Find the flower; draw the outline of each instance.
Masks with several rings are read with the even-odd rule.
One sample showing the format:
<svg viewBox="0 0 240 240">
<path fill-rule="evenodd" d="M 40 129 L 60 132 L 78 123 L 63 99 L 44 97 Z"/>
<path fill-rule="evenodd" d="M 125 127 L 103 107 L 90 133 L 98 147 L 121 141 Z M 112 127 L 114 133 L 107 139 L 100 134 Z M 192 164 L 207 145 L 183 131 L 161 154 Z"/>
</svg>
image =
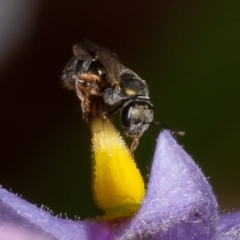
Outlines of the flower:
<svg viewBox="0 0 240 240">
<path fill-rule="evenodd" d="M 0 239 L 3 240 L 46 240 L 58 239 L 63 240 L 80 240 L 143 239 L 158 239 L 165 240 L 169 239 L 173 240 L 178 239 L 184 240 L 191 239 L 240 239 L 240 212 L 236 212 L 222 215 L 218 213 L 218 207 L 216 199 L 208 182 L 199 168 L 181 146 L 179 146 L 168 131 L 163 131 L 159 136 L 151 169 L 150 177 L 145 196 L 139 209 L 133 216 L 121 222 L 117 222 L 104 220 L 94 220 L 76 221 L 60 219 L 20 198 L 4 189 L 0 187 Z"/>
<path fill-rule="evenodd" d="M 95 201 L 99 208 L 105 211 L 105 215 L 103 219 L 108 220 L 125 219 L 133 216 L 138 211 L 145 194 L 144 182 L 140 173 L 124 141 L 110 121 L 105 121 L 103 122 L 101 118 L 95 118 L 91 124 L 93 148 L 93 190 Z"/>
</svg>

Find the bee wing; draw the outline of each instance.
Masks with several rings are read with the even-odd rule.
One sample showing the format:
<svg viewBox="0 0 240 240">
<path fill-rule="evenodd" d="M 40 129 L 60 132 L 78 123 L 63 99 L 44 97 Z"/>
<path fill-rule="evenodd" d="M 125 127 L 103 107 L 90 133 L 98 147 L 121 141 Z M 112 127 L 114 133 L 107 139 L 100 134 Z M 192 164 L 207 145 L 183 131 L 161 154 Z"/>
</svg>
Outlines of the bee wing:
<svg viewBox="0 0 240 240">
<path fill-rule="evenodd" d="M 121 75 L 126 74 L 130 74 L 128 75 L 134 76 L 140 79 L 141 79 L 136 73 L 123 65 L 122 64 L 120 70 L 119 74 Z"/>
<path fill-rule="evenodd" d="M 95 57 L 94 49 L 89 49 L 85 44 L 79 43 L 74 45 L 73 46 L 73 52 L 76 57 L 80 60 L 87 60 L 94 59 Z"/>
<path fill-rule="evenodd" d="M 119 72 L 121 68 L 121 65 L 118 59 L 118 58 L 117 54 L 113 53 L 106 49 L 96 45 L 94 43 L 85 40 L 83 44 L 77 44 L 73 46 L 73 51 L 75 56 L 80 60 L 86 60 L 93 59 L 97 60 L 102 63 L 106 70 L 108 75 L 109 79 L 110 82 L 114 82 L 119 81 Z"/>
</svg>

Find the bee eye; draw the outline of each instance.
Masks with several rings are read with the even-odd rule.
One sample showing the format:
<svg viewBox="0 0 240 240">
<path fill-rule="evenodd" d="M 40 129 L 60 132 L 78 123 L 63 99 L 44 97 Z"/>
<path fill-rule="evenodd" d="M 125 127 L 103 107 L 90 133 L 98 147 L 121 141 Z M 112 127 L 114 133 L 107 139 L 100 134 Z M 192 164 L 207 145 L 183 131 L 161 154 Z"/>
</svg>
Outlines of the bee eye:
<svg viewBox="0 0 240 240">
<path fill-rule="evenodd" d="M 129 127 L 131 124 L 131 115 L 133 108 L 133 106 L 134 105 L 130 104 L 128 105 L 122 109 L 121 117 L 122 119 L 122 123 L 125 127 Z"/>
</svg>

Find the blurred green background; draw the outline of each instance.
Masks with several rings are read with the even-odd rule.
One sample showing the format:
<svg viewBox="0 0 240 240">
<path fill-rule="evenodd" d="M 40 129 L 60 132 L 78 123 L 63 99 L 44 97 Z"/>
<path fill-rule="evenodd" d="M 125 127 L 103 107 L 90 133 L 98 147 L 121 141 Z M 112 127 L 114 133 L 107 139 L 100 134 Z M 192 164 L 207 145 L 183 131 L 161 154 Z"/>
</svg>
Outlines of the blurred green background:
<svg viewBox="0 0 240 240">
<path fill-rule="evenodd" d="M 76 215 L 82 218 L 93 217 L 101 213 L 94 204 L 91 189 L 91 149 L 90 131 L 82 119 L 78 100 L 74 93 L 63 89 L 60 83 L 60 77 L 63 69 L 72 55 L 72 45 L 86 38 L 117 53 L 122 63 L 140 75 L 148 83 L 152 101 L 156 110 L 156 120 L 174 129 L 185 130 L 186 136 L 177 138 L 179 142 L 194 159 L 208 177 L 218 199 L 221 210 L 240 209 L 240 102 L 240 1 L 213 0 L 195 1 L 184 0 L 172 1 L 106 1 L 50 1 L 38 1 L 34 8 L 22 6 L 24 15 L 31 15 L 26 24 L 19 27 L 14 25 L 10 53 L 1 57 L 0 80 L 0 151 L 1 157 L 0 182 L 4 188 L 20 194 L 27 200 L 39 206 L 46 205 L 56 213 L 65 213 L 72 218 Z M 147 182 L 157 136 L 162 128 L 154 125 L 143 135 L 135 155 L 137 163 Z M 16 31 L 29 34 L 17 45 L 20 41 Z M 118 116 L 114 120 L 118 128 L 122 130 Z M 13 20 L 5 18 L 2 24 L 9 24 Z M 10 36 L 8 29 L 0 38 Z M 17 13 L 17 8 L 13 7 L 10 15 Z"/>
</svg>

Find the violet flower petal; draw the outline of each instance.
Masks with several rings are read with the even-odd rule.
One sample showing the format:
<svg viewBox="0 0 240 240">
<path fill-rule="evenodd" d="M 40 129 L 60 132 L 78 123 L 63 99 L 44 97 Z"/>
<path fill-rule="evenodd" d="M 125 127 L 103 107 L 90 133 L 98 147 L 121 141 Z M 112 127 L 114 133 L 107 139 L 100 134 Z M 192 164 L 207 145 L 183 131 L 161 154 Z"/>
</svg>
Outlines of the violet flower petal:
<svg viewBox="0 0 240 240">
<path fill-rule="evenodd" d="M 129 225 L 123 227 L 115 233 L 118 239 L 162 239 L 180 239 L 184 240 L 191 239 L 211 239 L 215 232 L 215 222 L 218 217 L 217 210 L 217 203 L 211 187 L 204 176 L 201 171 L 191 158 L 176 142 L 168 131 L 164 131 L 159 137 L 152 166 L 150 180 L 148 186 L 147 194 L 141 208 Z"/>
<path fill-rule="evenodd" d="M 240 212 L 223 215 L 219 217 L 217 211 L 217 203 L 210 186 L 201 171 L 193 161 L 171 136 L 169 132 L 165 131 L 159 137 L 152 167 L 147 193 L 141 208 L 134 218 L 124 223 L 119 227 L 114 229 L 107 223 L 100 223 L 89 221 L 76 221 L 66 220 L 55 217 L 43 210 L 21 199 L 15 195 L 1 188 L 0 189 L 0 240 L 57 240 L 96 240 L 129 239 L 156 239 L 167 240 L 210 239 L 214 240 L 233 239 L 240 239 Z"/>
<path fill-rule="evenodd" d="M 0 240 L 8 240 L 12 239 L 17 240 L 55 240 L 59 239 L 64 240 L 86 240 L 107 239 L 108 231 L 105 225 L 101 225 L 90 221 L 75 221 L 67 220 L 55 217 L 43 210 L 37 207 L 9 192 L 2 188 L 0 188 Z"/>
<path fill-rule="evenodd" d="M 239 240 L 240 238 L 240 211 L 236 211 L 238 212 L 233 212 L 228 214 L 224 214 L 220 215 L 220 218 L 218 222 L 217 223 L 216 232 L 217 230 L 214 240 Z"/>
</svg>

